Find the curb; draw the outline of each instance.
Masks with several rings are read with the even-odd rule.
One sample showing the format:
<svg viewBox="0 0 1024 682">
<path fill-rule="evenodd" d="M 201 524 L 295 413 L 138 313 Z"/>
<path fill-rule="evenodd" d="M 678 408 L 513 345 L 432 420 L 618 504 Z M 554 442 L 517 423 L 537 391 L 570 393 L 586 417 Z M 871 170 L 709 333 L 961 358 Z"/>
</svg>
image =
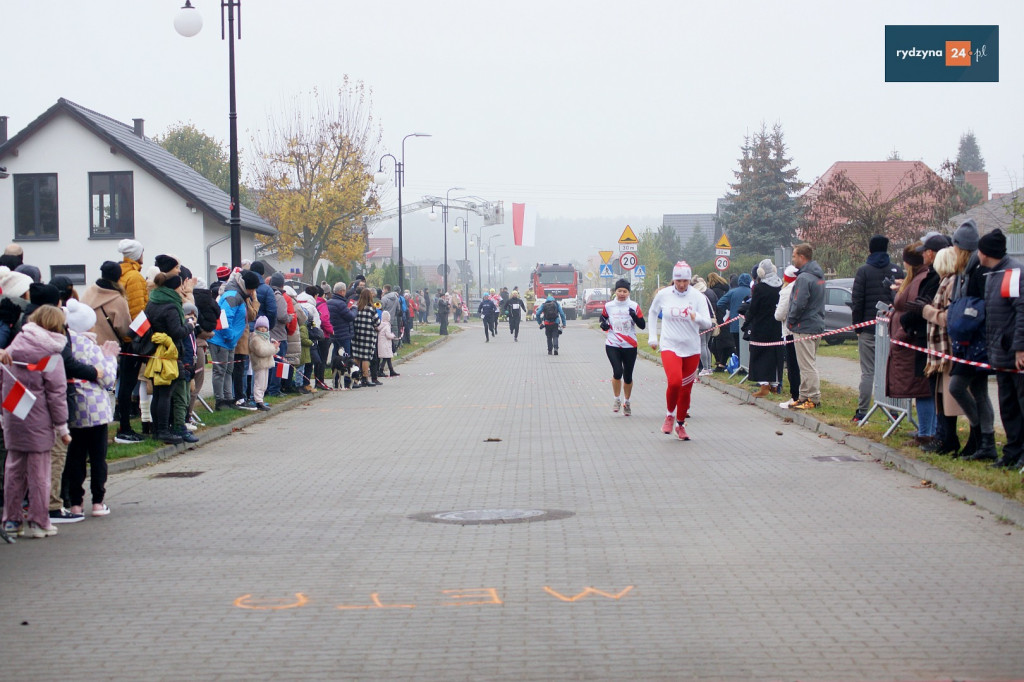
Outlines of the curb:
<svg viewBox="0 0 1024 682">
<path fill-rule="evenodd" d="M 190 444 L 166 445 L 143 455 L 110 461 L 107 462 L 108 475 L 130 471 L 150 466 L 170 459 L 180 454 L 200 448 L 204 445 L 227 436 L 234 432 L 331 394 L 334 391 L 319 391 L 309 395 L 299 395 L 277 404 L 271 412 L 256 412 L 237 419 L 229 423 L 204 429 L 201 433 L 199 442 Z M 422 347 L 395 360 L 394 364 L 400 364 L 448 341 L 449 337 L 445 336 L 431 341 Z"/>
<path fill-rule="evenodd" d="M 1024 505 L 994 492 L 970 484 L 924 462 L 908 457 L 885 445 L 822 422 L 805 413 L 797 412 L 782 408 L 772 401 L 760 398 L 754 398 L 750 392 L 741 387 L 728 384 L 703 376 L 699 382 L 784 419 L 791 419 L 792 423 L 808 430 L 825 435 L 840 444 L 844 444 L 862 454 L 870 456 L 884 464 L 891 464 L 900 471 L 934 484 L 935 488 L 967 503 L 981 508 L 1024 528 Z"/>
</svg>

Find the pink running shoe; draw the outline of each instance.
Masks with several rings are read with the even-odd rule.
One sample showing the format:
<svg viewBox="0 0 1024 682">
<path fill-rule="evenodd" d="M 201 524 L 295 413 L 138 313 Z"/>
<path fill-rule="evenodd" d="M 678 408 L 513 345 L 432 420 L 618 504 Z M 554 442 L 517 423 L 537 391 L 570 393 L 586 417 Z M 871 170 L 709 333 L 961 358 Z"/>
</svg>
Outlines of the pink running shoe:
<svg viewBox="0 0 1024 682">
<path fill-rule="evenodd" d="M 690 439 L 683 425 L 679 423 L 675 428 L 675 432 L 679 440 L 689 441 Z"/>
<path fill-rule="evenodd" d="M 672 431 L 674 420 L 673 414 L 666 417 L 662 427 L 662 432 L 665 434 L 670 434 Z"/>
</svg>

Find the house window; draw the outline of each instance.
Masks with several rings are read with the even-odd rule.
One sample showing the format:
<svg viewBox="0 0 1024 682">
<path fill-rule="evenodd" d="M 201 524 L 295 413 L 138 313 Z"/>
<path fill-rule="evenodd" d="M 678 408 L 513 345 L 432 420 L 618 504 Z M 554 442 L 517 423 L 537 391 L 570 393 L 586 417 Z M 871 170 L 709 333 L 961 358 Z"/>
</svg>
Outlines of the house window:
<svg viewBox="0 0 1024 682">
<path fill-rule="evenodd" d="M 56 174 L 14 174 L 15 240 L 55 240 L 59 239 L 58 228 L 58 198 Z"/>
<path fill-rule="evenodd" d="M 134 237 L 134 221 L 133 176 L 132 172 L 112 172 L 108 173 L 89 173 L 90 201 L 90 238 L 117 238 Z"/>
<path fill-rule="evenodd" d="M 86 265 L 51 265 L 50 270 L 51 280 L 57 276 L 64 276 L 69 278 L 74 285 L 86 285 Z"/>
</svg>

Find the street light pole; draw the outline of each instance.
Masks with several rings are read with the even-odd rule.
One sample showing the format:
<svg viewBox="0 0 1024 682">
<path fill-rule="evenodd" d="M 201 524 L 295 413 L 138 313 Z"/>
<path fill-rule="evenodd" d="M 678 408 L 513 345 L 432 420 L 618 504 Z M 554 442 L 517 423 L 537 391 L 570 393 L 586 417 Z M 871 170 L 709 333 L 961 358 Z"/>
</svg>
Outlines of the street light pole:
<svg viewBox="0 0 1024 682">
<path fill-rule="evenodd" d="M 374 180 L 377 185 L 383 185 L 387 180 L 387 176 L 383 170 L 383 160 L 389 156 L 395 164 L 395 183 L 398 188 L 398 263 L 399 293 L 404 291 L 403 223 L 402 208 L 402 188 L 404 184 L 404 147 L 406 139 L 410 137 L 430 137 L 430 134 L 422 133 L 413 133 L 403 137 L 401 145 L 401 160 L 396 159 L 394 155 L 387 153 L 381 156 L 378 170 L 374 175 Z"/>
<path fill-rule="evenodd" d="M 229 45 L 229 146 L 230 220 L 229 225 L 230 247 L 230 259 L 232 267 L 241 267 L 241 230 L 239 174 L 239 156 L 238 147 L 234 44 L 236 32 L 235 23 L 235 10 L 238 10 L 237 37 L 241 40 L 241 0 L 221 0 L 221 18 L 222 40 L 225 36 L 224 13 L 227 8 L 227 37 Z M 185 37 L 193 37 L 202 29 L 202 17 L 189 1 L 185 0 L 185 4 L 174 19 L 174 26 L 178 33 Z"/>
<path fill-rule="evenodd" d="M 448 284 L 448 274 L 449 270 L 448 261 L 447 234 L 447 223 L 450 199 L 450 192 L 465 189 L 461 187 L 454 187 L 447 190 L 445 198 L 445 202 L 442 206 L 442 217 L 444 236 L 443 285 L 443 289 L 445 293 L 449 293 Z M 430 220 L 436 220 L 436 214 L 432 211 L 430 215 Z"/>
<path fill-rule="evenodd" d="M 468 209 L 465 218 L 456 218 L 454 222 L 453 232 L 457 233 L 459 230 L 459 220 L 462 220 L 462 229 L 464 236 L 464 257 L 463 264 L 468 267 L 468 234 L 469 230 L 468 221 Z M 465 293 L 465 301 L 468 307 L 470 296 L 470 282 L 466 278 L 464 283 Z M 460 275 L 466 276 L 460 267 Z"/>
</svg>

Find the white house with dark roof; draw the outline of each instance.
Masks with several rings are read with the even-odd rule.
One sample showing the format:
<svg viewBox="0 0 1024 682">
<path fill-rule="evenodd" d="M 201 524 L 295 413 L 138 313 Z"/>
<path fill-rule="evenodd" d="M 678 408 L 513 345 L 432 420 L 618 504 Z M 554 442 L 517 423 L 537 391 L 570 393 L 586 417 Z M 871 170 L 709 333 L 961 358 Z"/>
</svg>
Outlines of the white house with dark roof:
<svg viewBox="0 0 1024 682">
<path fill-rule="evenodd" d="M 39 267 L 45 281 L 57 273 L 69 276 L 77 285 L 87 284 L 98 278 L 100 264 L 106 260 L 121 261 L 117 241 L 128 237 L 144 244 L 144 266 L 160 253 L 173 254 L 197 276 L 213 281 L 215 267 L 230 260 L 230 196 L 144 134 L 142 119 L 134 119 L 134 125 L 125 124 L 62 98 L 13 137 L 7 139 L 7 117 L 0 117 L 0 166 L 6 166 L 8 177 L 0 179 L 0 239 L 19 243 L 25 251 L 24 262 Z M 275 235 L 276 229 L 245 206 L 241 208 L 242 258 L 254 258 L 256 234 Z"/>
</svg>

